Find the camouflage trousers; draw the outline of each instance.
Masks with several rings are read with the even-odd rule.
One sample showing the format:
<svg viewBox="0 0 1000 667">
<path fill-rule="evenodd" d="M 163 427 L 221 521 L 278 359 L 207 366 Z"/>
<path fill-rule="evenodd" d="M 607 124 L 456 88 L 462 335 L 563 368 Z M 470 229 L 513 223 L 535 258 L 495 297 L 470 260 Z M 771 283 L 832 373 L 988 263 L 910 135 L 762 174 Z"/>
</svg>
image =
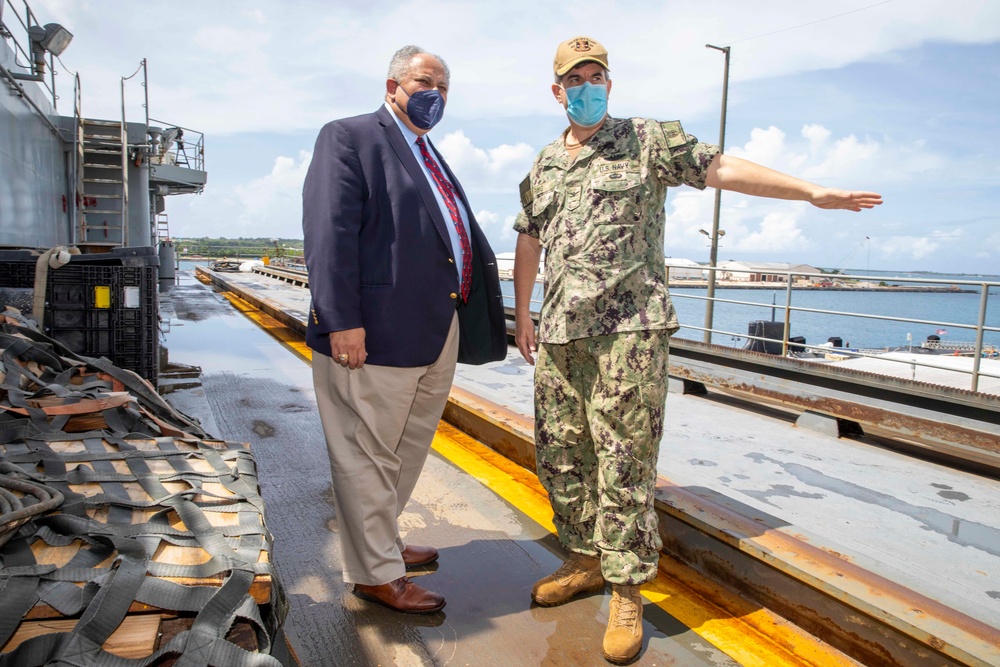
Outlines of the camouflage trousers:
<svg viewBox="0 0 1000 667">
<path fill-rule="evenodd" d="M 539 478 L 549 495 L 560 541 L 567 550 L 600 557 L 603 575 L 610 583 L 634 585 L 655 579 L 661 542 L 653 503 L 659 445 L 662 436 L 667 384 L 669 336 L 666 330 L 619 333 L 576 340 L 565 344 L 541 344 L 537 357 L 534 386 L 536 459 Z"/>
</svg>

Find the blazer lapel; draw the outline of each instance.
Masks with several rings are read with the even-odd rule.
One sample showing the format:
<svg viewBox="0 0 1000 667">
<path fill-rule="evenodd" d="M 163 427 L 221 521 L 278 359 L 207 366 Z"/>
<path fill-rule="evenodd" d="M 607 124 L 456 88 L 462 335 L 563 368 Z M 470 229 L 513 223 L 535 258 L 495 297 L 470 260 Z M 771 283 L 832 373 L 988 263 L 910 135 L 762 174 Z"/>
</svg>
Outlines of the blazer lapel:
<svg viewBox="0 0 1000 667">
<path fill-rule="evenodd" d="M 412 151 L 387 109 L 383 106 L 376 111 L 376 115 L 386 134 L 389 143 L 409 175 L 422 199 L 427 210 L 436 228 L 446 245 L 450 250 L 451 244 L 447 225 L 452 223 L 445 220 L 438 205 L 430 184 Z"/>
<path fill-rule="evenodd" d="M 457 190 L 464 205 L 471 224 L 475 224 L 474 216 L 466 195 L 460 183 L 446 162 L 434 148 L 434 153 L 437 157 L 441 166 L 449 180 Z M 432 147 L 433 145 L 429 140 L 428 142 Z"/>
</svg>

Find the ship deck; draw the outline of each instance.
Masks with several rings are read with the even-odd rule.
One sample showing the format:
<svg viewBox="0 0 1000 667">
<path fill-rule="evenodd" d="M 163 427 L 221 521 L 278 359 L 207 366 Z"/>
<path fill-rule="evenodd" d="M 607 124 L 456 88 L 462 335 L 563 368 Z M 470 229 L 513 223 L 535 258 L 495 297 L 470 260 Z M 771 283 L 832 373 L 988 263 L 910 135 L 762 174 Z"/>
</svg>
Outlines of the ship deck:
<svg viewBox="0 0 1000 667">
<path fill-rule="evenodd" d="M 865 440 L 850 440 L 799 428 L 790 414 L 717 393 L 701 396 L 681 394 L 678 383 L 669 394 L 667 427 L 659 458 L 661 531 L 676 535 L 676 549 L 694 549 L 721 574 L 712 580 L 665 554 L 658 582 L 646 588 L 646 642 L 637 664 L 732 665 L 857 664 L 836 649 L 852 631 L 880 633 L 872 618 L 912 643 L 905 661 L 877 647 L 859 653 L 859 664 L 1000 664 L 1000 481 L 916 459 Z M 401 521 L 411 542 L 433 544 L 442 551 L 439 564 L 418 576 L 449 599 L 444 613 L 427 617 L 401 616 L 354 599 L 341 583 L 335 518 L 330 500 L 327 457 L 313 403 L 308 354 L 296 332 L 308 313 L 308 290 L 255 274 L 225 274 L 228 301 L 183 273 L 163 308 L 171 361 L 202 366 L 202 387 L 171 394 L 181 409 L 202 419 L 207 430 L 222 438 L 249 442 L 257 458 L 269 524 L 275 537 L 275 564 L 291 601 L 286 630 L 303 665 L 352 664 L 602 664 L 600 646 L 608 596 L 593 596 L 553 610 L 533 606 L 528 595 L 533 581 L 556 568 L 563 556 L 553 535 L 545 496 L 531 473 L 443 421 L 422 479 Z M 481 367 L 458 367 L 455 401 L 478 401 L 501 416 L 501 426 L 531 433 L 531 370 L 513 350 L 506 361 Z M 783 597 L 795 590 L 785 609 L 810 607 L 799 618 L 850 616 L 850 612 L 815 609 L 841 603 L 867 619 L 827 635 L 821 622 L 793 625 L 732 589 L 738 573 Z M 722 569 L 715 545 L 726 543 L 752 560 Z M 773 570 L 802 582 L 801 590 L 772 580 Z"/>
</svg>

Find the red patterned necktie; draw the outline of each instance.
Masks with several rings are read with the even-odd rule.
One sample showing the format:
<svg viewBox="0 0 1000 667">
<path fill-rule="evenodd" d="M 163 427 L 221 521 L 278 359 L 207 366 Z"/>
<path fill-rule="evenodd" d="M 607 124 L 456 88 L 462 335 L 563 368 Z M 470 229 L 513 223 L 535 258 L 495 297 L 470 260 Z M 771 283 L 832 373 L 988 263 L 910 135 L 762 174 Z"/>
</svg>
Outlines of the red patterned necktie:
<svg viewBox="0 0 1000 667">
<path fill-rule="evenodd" d="M 419 137 L 416 142 L 426 165 L 430 172 L 450 214 L 458 235 L 463 255 L 461 294 L 463 302 L 467 302 L 471 286 L 472 270 L 471 256 L 472 252 L 469 237 L 462 220 L 456 201 L 457 191 L 454 187 L 444 176 L 439 166 L 429 151 L 423 137 Z"/>
</svg>

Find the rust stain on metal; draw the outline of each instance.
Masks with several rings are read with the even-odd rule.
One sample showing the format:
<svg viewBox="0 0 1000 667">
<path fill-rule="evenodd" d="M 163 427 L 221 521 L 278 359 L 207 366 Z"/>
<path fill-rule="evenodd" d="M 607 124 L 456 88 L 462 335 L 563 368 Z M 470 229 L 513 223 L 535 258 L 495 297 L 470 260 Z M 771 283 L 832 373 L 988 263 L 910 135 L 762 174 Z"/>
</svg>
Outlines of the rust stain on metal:
<svg viewBox="0 0 1000 667">
<path fill-rule="evenodd" d="M 669 498 L 673 500 L 665 511 L 671 516 L 719 538 L 737 548 L 775 566 L 788 563 L 797 575 L 812 586 L 840 600 L 845 596 L 856 598 L 851 605 L 883 623 L 887 623 L 897 631 L 950 657 L 961 660 L 963 656 L 955 654 L 956 647 L 976 643 L 983 647 L 1000 646 L 1000 630 L 914 591 L 775 528 L 761 525 L 733 510 L 699 496 L 661 477 L 657 484 L 657 508 L 663 512 L 667 504 L 661 501 Z M 926 627 L 946 628 L 966 637 L 956 644 L 927 631 Z M 920 626 L 914 625 L 915 615 L 925 620 Z M 784 554 L 780 561 L 773 554 Z M 690 518 L 702 515 L 696 522 Z"/>
<path fill-rule="evenodd" d="M 685 371 L 682 376 L 689 379 L 706 383 L 727 391 L 744 394 L 798 408 L 810 410 L 839 418 L 876 426 L 909 437 L 946 443 L 960 443 L 964 446 L 971 447 L 995 454 L 1000 454 L 1000 439 L 996 435 L 945 422 L 911 416 L 851 401 L 779 391 L 744 382 L 727 382 L 716 376 L 709 378 Z"/>
<path fill-rule="evenodd" d="M 882 383 L 938 396 L 972 400 L 995 407 L 1000 406 L 1000 396 L 978 392 L 956 387 L 900 378 L 857 369 L 847 368 L 826 369 L 818 366 L 814 363 L 791 357 L 784 357 L 684 339 L 680 339 L 671 342 L 672 353 L 678 349 L 725 358 L 742 360 L 765 365 L 769 367 L 803 372 L 812 375 L 860 380 L 866 383 Z M 671 373 L 682 368 L 677 363 L 671 363 Z"/>
<path fill-rule="evenodd" d="M 488 400 L 453 386 L 444 412 L 443 419 L 519 465 L 533 472 L 535 468 L 535 455 L 532 420 Z"/>
</svg>

